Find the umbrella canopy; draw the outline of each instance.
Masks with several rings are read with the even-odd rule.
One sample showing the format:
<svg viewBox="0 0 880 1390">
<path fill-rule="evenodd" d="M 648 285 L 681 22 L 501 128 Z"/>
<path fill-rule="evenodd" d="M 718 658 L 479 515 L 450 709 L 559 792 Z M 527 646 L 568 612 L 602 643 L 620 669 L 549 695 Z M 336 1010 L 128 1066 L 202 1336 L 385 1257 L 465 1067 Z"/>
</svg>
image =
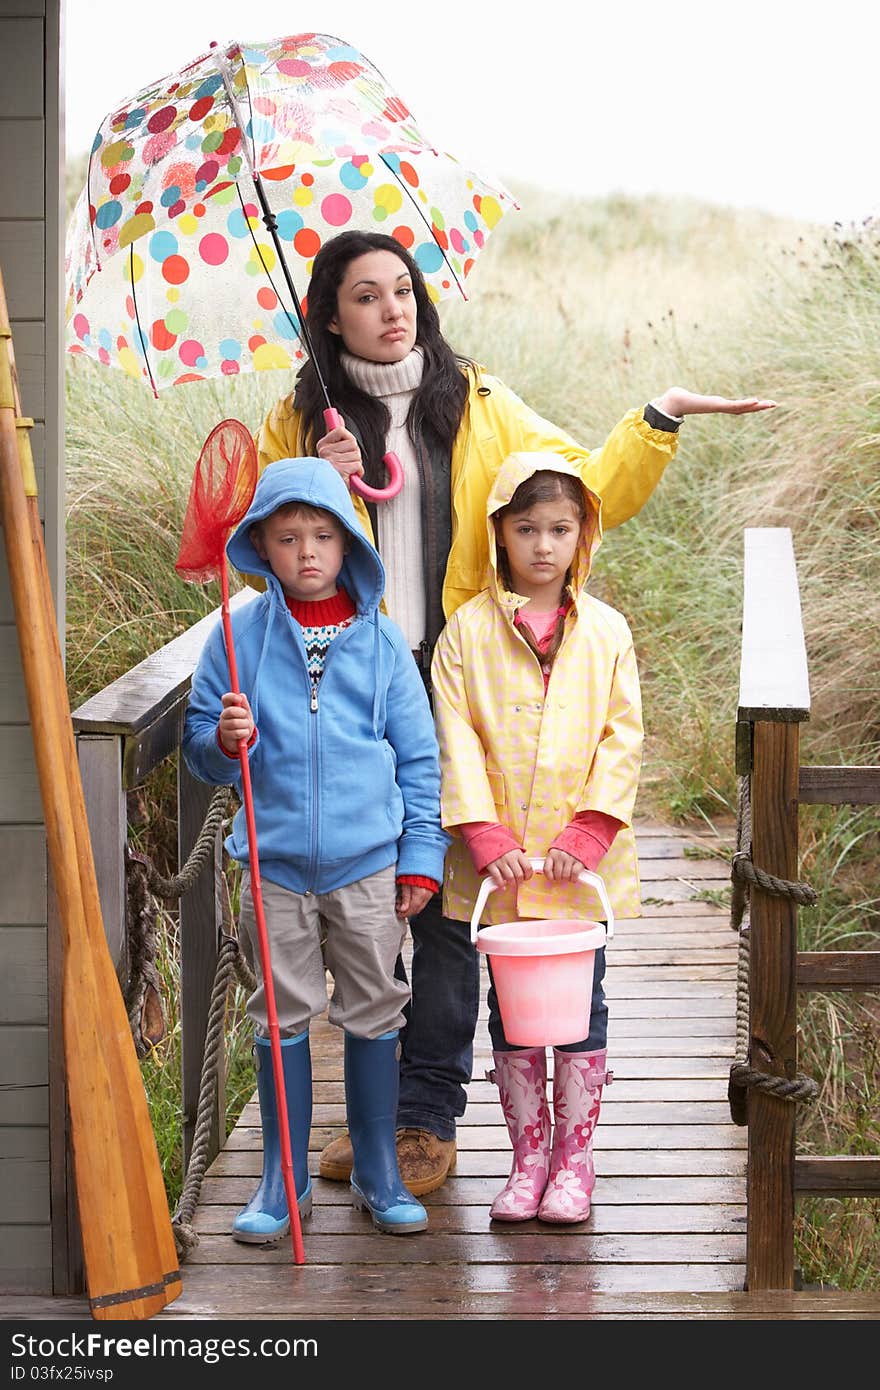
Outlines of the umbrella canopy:
<svg viewBox="0 0 880 1390">
<path fill-rule="evenodd" d="M 340 39 L 313 32 L 261 42 L 214 46 L 188 66 L 143 90 L 108 116 L 95 136 L 87 177 L 68 230 L 66 257 L 68 347 L 147 381 L 155 391 L 173 384 L 255 370 L 295 367 L 303 358 L 298 296 L 306 294 L 314 256 L 326 239 L 346 229 L 381 231 L 396 238 L 416 260 L 434 300 L 459 293 L 492 229 L 516 202 L 506 190 L 491 185 L 425 140 L 406 105 L 364 55 Z"/>
</svg>

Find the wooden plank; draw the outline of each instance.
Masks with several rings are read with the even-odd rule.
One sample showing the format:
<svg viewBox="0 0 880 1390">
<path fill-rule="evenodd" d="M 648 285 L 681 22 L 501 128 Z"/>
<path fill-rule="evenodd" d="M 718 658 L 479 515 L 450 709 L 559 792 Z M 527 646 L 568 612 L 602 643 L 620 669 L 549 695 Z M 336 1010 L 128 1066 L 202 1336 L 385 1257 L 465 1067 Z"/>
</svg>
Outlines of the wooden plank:
<svg viewBox="0 0 880 1390">
<path fill-rule="evenodd" d="M 29 718 L 25 687 L 20 663 L 17 633 L 14 624 L 0 624 L 0 652 L 7 653 L 9 659 L 0 661 L 0 723 L 11 723 L 26 724 Z"/>
<path fill-rule="evenodd" d="M 592 1236 L 650 1234 L 711 1234 L 734 1235 L 744 1240 L 745 1204 L 726 1203 L 713 1205 L 595 1205 L 591 1213 L 589 1231 Z M 434 1233 L 471 1235 L 499 1230 L 499 1226 L 491 1221 L 488 1202 L 482 1205 L 445 1204 L 429 1210 L 429 1230 Z M 351 1229 L 351 1219 L 348 1207 L 337 1203 L 322 1205 L 315 1203 L 306 1228 L 308 1236 L 344 1235 Z M 200 1235 L 228 1236 L 240 1203 L 200 1205 L 193 1225 Z M 536 1221 L 518 1224 L 511 1234 L 546 1232 L 546 1228 Z M 586 1228 L 581 1227 L 576 1234 L 583 1235 Z"/>
<path fill-rule="evenodd" d="M 877 1197 L 880 1193 L 880 1158 L 857 1155 L 841 1156 L 819 1156 L 815 1157 L 797 1156 L 795 1160 L 795 1186 L 798 1196 L 808 1195 L 859 1197 Z"/>
<path fill-rule="evenodd" d="M 48 1036 L 46 1027 L 25 1027 L 5 1024 L 0 1031 L 4 1056 L 7 1060 L 4 1066 L 3 1083 L 0 1087 L 0 1126 L 39 1127 L 45 1130 L 49 1119 L 48 1096 Z"/>
<path fill-rule="evenodd" d="M 864 989 L 880 985 L 880 951 L 834 951 L 830 952 L 799 952 L 797 956 L 797 987 L 802 990 L 813 989 Z"/>
<path fill-rule="evenodd" d="M 9 824 L 19 826 L 29 824 L 42 824 L 42 805 L 33 753 L 33 747 L 29 725 L 0 725 L 0 765 L 3 769 L 3 775 L 0 781 L 0 825 Z"/>
<path fill-rule="evenodd" d="M 731 1263 L 741 1264 L 744 1258 L 744 1235 L 713 1234 L 594 1235 L 589 1224 L 576 1231 L 548 1230 L 545 1223 L 537 1223 L 527 1231 L 504 1227 L 498 1232 L 461 1236 L 426 1231 L 399 1241 L 395 1253 L 395 1263 L 400 1266 L 466 1263 L 472 1272 L 481 1265 L 554 1266 L 618 1266 L 639 1264 L 656 1266 L 705 1264 L 715 1267 Z M 387 1263 L 386 1242 L 378 1237 L 367 1216 L 361 1216 L 361 1234 L 323 1234 L 304 1229 L 303 1235 L 315 1264 L 371 1265 Z M 233 1271 L 253 1263 L 254 1252 L 226 1235 L 205 1234 L 188 1258 L 191 1265 L 221 1262 Z M 290 1267 L 290 1251 L 281 1245 L 261 1248 L 261 1264 Z"/>
<path fill-rule="evenodd" d="M 48 1018 L 47 993 L 47 933 L 45 924 L 19 927 L 9 925 L 0 928 L 0 1019 L 4 1025 L 32 1025 L 45 1026 Z M 10 882 L 15 882 L 17 877 L 9 874 Z M 11 1070 L 7 1062 L 3 1072 Z"/>
<path fill-rule="evenodd" d="M 127 839 L 127 808 L 121 785 L 121 746 L 118 736 L 96 736 L 80 734 L 75 738 L 100 900 L 102 920 L 111 958 L 122 986 L 126 981 L 129 963 L 126 923 L 127 900 L 124 853 Z"/>
<path fill-rule="evenodd" d="M 746 1320 L 750 1321 L 831 1320 L 876 1320 L 880 1313 L 880 1295 L 871 1292 L 828 1289 L 781 1293 L 748 1294 L 740 1290 L 717 1291 L 557 1292 L 551 1287 L 545 1292 L 541 1280 L 534 1279 L 539 1301 L 531 1312 L 522 1313 L 523 1293 L 488 1290 L 477 1293 L 456 1284 L 425 1298 L 426 1313 L 395 1307 L 395 1320 L 404 1323 L 413 1319 L 505 1321 L 542 1318 L 591 1321 Z M 370 1288 L 340 1289 L 338 1298 L 327 1282 L 338 1277 L 337 1271 L 311 1271 L 307 1286 L 291 1292 L 283 1312 L 277 1309 L 278 1296 L 287 1297 L 288 1290 L 276 1288 L 272 1308 L 262 1299 L 263 1287 L 254 1290 L 263 1322 L 314 1318 L 316 1302 L 325 1299 L 321 1320 L 387 1320 L 387 1284 L 382 1288 L 382 1274 L 372 1267 Z M 0 1293 L 0 1319 L 16 1321 L 89 1321 L 89 1309 L 86 1299 Z M 209 1315 L 213 1285 L 222 1297 L 218 1267 L 204 1266 L 189 1275 L 184 1267 L 184 1293 L 151 1321 L 164 1323 L 202 1321 Z M 235 1305 L 223 1315 L 233 1321 L 250 1322 L 257 1316 L 249 1296 L 251 1273 L 246 1286 L 235 1289 Z M 271 1271 L 275 1286 L 279 1284 L 277 1273 Z"/>
<path fill-rule="evenodd" d="M 638 1126 L 632 1123 L 609 1123 L 603 1117 L 594 1137 L 594 1151 L 598 1154 L 613 1151 L 637 1150 L 646 1154 L 664 1150 L 744 1150 L 747 1142 L 745 1131 L 729 1122 L 718 1123 L 673 1124 L 666 1121 Z M 506 1128 L 498 1123 L 498 1114 L 491 1116 L 487 1124 L 470 1123 L 459 1127 L 457 1133 L 457 1150 L 459 1155 L 466 1152 L 487 1154 L 497 1152 L 507 1154 L 509 1167 L 510 1143 Z M 231 1154 L 240 1150 L 255 1153 L 261 1151 L 260 1130 L 237 1125 L 227 1141 L 225 1151 Z M 312 1124 L 311 1142 L 317 1142 L 320 1149 L 342 1126 Z"/>
<path fill-rule="evenodd" d="M 749 1095 L 749 1214 L 748 1285 L 749 1289 L 793 1288 L 794 1192 L 793 1186 L 796 1107 L 784 1099 L 754 1088 Z M 770 1075 L 793 1080 L 797 1072 L 796 993 L 797 907 L 792 899 L 772 896 L 756 887 L 752 889 L 749 969 L 750 1025 L 749 1059 L 753 1067 Z M 787 880 L 797 879 L 798 839 L 797 794 L 799 731 L 797 723 L 756 723 L 754 734 L 754 764 L 751 783 L 753 861 L 768 873 Z"/>
<path fill-rule="evenodd" d="M 598 1153 L 596 1166 L 599 1176 L 658 1177 L 715 1177 L 740 1176 L 746 1172 L 746 1154 L 744 1149 L 679 1149 L 643 1151 L 636 1148 L 627 1150 L 605 1150 Z M 458 1156 L 456 1172 L 463 1177 L 491 1177 L 505 1180 L 510 1170 L 510 1152 L 499 1149 L 481 1152 L 464 1151 Z M 213 1177 L 245 1176 L 258 1180 L 261 1173 L 261 1153 L 258 1149 L 241 1151 L 227 1148 L 221 1151 L 208 1170 Z"/>
<path fill-rule="evenodd" d="M 16 366 L 24 410 L 34 419 L 44 421 L 46 406 L 45 371 L 46 333 L 44 324 L 37 322 L 18 321 L 12 320 L 11 326 L 15 351 Z"/>
<path fill-rule="evenodd" d="M 46 1130 L 43 1126 L 10 1125 L 0 1127 L 0 1224 L 21 1225 L 41 1225 L 49 1222 L 49 1180 Z M 8 1235 L 4 1231 L 4 1240 L 0 1242 L 0 1250 L 4 1247 Z"/>
<path fill-rule="evenodd" d="M 810 692 L 797 577 L 791 533 L 788 528 L 746 528 L 744 535 L 743 613 L 738 720 L 742 722 L 771 721 L 797 721 L 810 717 Z"/>
<path fill-rule="evenodd" d="M 15 215 L 22 218 L 42 219 L 45 208 L 44 183 L 45 158 L 44 145 L 44 124 L 41 113 L 38 119 L 5 119 L 2 113 L 4 101 L 0 95 L 0 116 L 4 157 L 1 179 L 4 186 L 15 190 Z M 0 26 L 0 46 L 3 37 Z"/>
<path fill-rule="evenodd" d="M 880 766 L 847 767 L 843 766 L 807 766 L 800 767 L 798 796 L 801 804 L 868 805 L 880 805 Z"/>
<path fill-rule="evenodd" d="M 658 1104 L 665 1101 L 688 1104 L 695 1102 L 727 1106 L 728 1072 L 720 1069 L 717 1078 L 627 1079 L 615 1071 L 613 1084 L 606 1085 L 603 1093 L 602 1116 L 606 1116 L 619 1106 L 645 1103 Z M 476 1079 L 467 1085 L 467 1109 L 462 1123 L 468 1123 L 477 1106 L 498 1105 L 498 1089 L 492 1082 Z M 344 1084 L 341 1078 L 337 1080 L 316 1080 L 313 1089 L 316 1116 L 322 1106 L 344 1106 Z M 259 1110 L 255 1099 L 248 1102 L 241 1111 L 241 1121 L 252 1126 L 259 1125 Z M 321 1123 L 327 1123 L 327 1117 L 323 1117 Z"/>
<path fill-rule="evenodd" d="M 0 17 L 0 51 L 3 55 L 4 79 L 0 87 L 0 120 L 17 123 L 16 118 L 31 118 L 42 121 L 44 111 L 44 45 L 42 20 L 38 18 L 12 17 Z M 4 181 L 5 194 L 4 203 L 8 199 L 11 186 Z M 5 131 L 3 148 L 7 148 Z M 4 268 L 4 280 L 8 279 Z"/>
<path fill-rule="evenodd" d="M 595 1211 L 614 1205 L 680 1205 L 685 1197 L 689 1203 L 718 1204 L 744 1209 L 745 1193 L 744 1176 L 689 1176 L 685 1193 L 678 1177 L 636 1176 L 604 1176 L 596 1192 Z M 440 1188 L 424 1197 L 424 1204 L 431 1212 L 442 1206 L 488 1208 L 503 1183 L 503 1178 L 482 1176 L 465 1177 L 456 1173 Z M 253 1194 L 255 1183 L 253 1176 L 216 1177 L 209 1174 L 204 1178 L 199 1208 L 228 1204 L 238 1207 L 248 1201 Z M 340 1206 L 351 1212 L 351 1197 L 348 1184 L 317 1179 L 313 1184 L 315 1207 Z M 313 1175 L 317 1175 L 317 1153 L 312 1164 Z"/>
<path fill-rule="evenodd" d="M 625 1100 L 614 1095 L 618 1088 L 616 1083 L 604 1088 L 600 1125 L 664 1125 L 673 1129 L 683 1125 L 731 1125 L 730 1112 L 726 1097 L 711 1101 L 702 1097 L 698 1100 L 689 1101 L 676 1097 L 665 1102 L 654 1098 L 643 1100 Z M 498 1095 L 497 1091 L 484 1102 L 469 1099 L 464 1121 L 459 1124 L 460 1134 L 474 1127 L 496 1125 L 501 1131 Z M 345 1101 L 328 1101 L 316 1097 L 311 1124 L 318 1129 L 333 1125 L 344 1126 L 346 1121 Z M 251 1101 L 242 1111 L 236 1134 L 251 1131 L 252 1142 L 259 1142 L 260 1118 L 258 1106 Z M 488 1081 L 485 1087 L 495 1090 Z"/>
<path fill-rule="evenodd" d="M 36 1224 L 19 1223 L 5 1227 L 0 1245 L 0 1288 L 7 1292 L 31 1293 L 37 1295 L 46 1295 L 52 1289 L 50 1235 L 48 1226 L 42 1223 Z"/>
<path fill-rule="evenodd" d="M 0 266 L 2 266 L 9 313 L 12 320 L 43 320 L 45 315 L 45 225 L 41 219 L 6 220 L 0 219 Z"/>
<path fill-rule="evenodd" d="M 31 926 L 46 924 L 47 865 L 45 831 L 42 825 L 10 825 L 3 828 L 3 841 L 4 857 L 7 863 L 15 866 L 15 872 L 5 875 L 0 901 L 0 925 Z"/>
</svg>

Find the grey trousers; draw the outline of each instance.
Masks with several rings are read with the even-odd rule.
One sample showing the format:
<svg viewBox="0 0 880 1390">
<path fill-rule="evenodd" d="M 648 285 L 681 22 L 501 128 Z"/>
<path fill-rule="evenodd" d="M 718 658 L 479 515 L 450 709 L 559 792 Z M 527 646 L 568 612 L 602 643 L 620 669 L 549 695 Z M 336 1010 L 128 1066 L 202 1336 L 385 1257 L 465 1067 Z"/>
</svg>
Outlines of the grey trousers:
<svg viewBox="0 0 880 1390">
<path fill-rule="evenodd" d="M 408 984 L 394 977 L 395 963 L 405 938 L 406 922 L 395 915 L 396 869 L 394 865 L 327 894 L 298 894 L 261 878 L 262 895 L 280 1036 L 293 1037 L 307 1030 L 311 1018 L 321 1015 L 328 1006 L 327 970 L 334 981 L 329 1003 L 329 1021 L 358 1037 L 375 1038 L 404 1026 L 403 1008 L 411 998 Z M 242 879 L 240 927 L 244 948 L 259 982 L 246 1007 L 258 1034 L 269 1035 L 257 926 L 251 892 L 251 875 L 245 870 Z"/>
</svg>

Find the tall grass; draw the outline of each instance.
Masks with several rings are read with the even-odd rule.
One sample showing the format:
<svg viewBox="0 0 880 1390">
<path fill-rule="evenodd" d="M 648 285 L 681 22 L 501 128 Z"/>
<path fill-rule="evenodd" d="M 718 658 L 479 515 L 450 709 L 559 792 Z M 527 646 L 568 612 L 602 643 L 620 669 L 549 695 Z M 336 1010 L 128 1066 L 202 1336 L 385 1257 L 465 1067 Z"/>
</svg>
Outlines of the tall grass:
<svg viewBox="0 0 880 1390">
<path fill-rule="evenodd" d="M 878 653 L 880 626 L 880 469 L 880 237 L 874 226 L 830 232 L 751 214 L 656 198 L 573 202 L 520 189 L 524 212 L 504 220 L 473 273 L 470 302 L 440 306 L 448 340 L 503 378 L 540 412 L 596 446 L 623 412 L 675 384 L 712 393 L 771 396 L 781 403 L 773 413 L 747 417 L 692 417 L 682 428 L 678 455 L 642 514 L 606 537 L 598 557 L 594 587 L 628 615 L 639 651 L 648 739 L 638 812 L 729 824 L 736 805 L 733 744 L 740 638 L 743 528 L 757 525 L 791 527 L 799 574 L 812 689 L 812 715 L 801 736 L 803 762 L 879 762 Z M 192 470 L 205 435 L 222 418 L 234 414 L 255 431 L 272 402 L 291 386 L 286 374 L 271 372 L 224 382 L 187 385 L 153 400 L 146 388 L 87 360 L 68 364 L 68 671 L 74 702 L 101 686 L 217 604 L 216 588 L 192 589 L 172 570 Z M 799 1144 L 813 1152 L 877 1151 L 877 1101 L 876 996 L 805 996 L 800 1003 L 802 1067 L 824 1083 L 821 1103 L 800 1117 Z M 802 943 L 866 946 L 878 937 L 878 812 L 804 811 L 802 873 L 820 888 L 820 907 L 802 913 Z M 880 1286 L 880 1258 L 864 1205 L 822 1202 L 799 1207 L 798 1257 L 808 1279 Z M 173 995 L 174 940 L 169 932 L 169 995 Z"/>
</svg>

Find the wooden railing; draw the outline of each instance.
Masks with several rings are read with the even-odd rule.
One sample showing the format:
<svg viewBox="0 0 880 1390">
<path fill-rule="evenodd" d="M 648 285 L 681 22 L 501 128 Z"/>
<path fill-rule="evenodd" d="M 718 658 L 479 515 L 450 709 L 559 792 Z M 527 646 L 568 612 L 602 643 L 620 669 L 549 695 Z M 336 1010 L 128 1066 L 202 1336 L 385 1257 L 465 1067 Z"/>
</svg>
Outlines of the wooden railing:
<svg viewBox="0 0 880 1390">
<path fill-rule="evenodd" d="M 737 774 L 750 779 L 752 864 L 776 878 L 790 882 L 798 880 L 798 809 L 800 804 L 880 804 L 880 767 L 800 766 L 799 729 L 810 713 L 809 680 L 791 532 L 780 527 L 745 531 L 743 627 L 736 747 Z M 748 1092 L 747 1287 L 750 1291 L 794 1288 L 794 1198 L 801 1195 L 880 1196 L 880 1159 L 865 1157 L 808 1157 L 795 1154 L 795 1104 L 755 1087 Z M 798 909 L 793 897 L 772 895 L 754 884 L 751 891 L 749 967 L 749 1065 L 771 1076 L 793 1080 L 797 1073 L 797 990 L 866 989 L 880 984 L 880 952 L 797 952 Z"/>
<path fill-rule="evenodd" d="M 219 618 L 219 609 L 158 650 L 76 709 L 73 718 L 106 935 L 121 984 L 127 978 L 125 847 L 128 836 L 126 793 L 143 784 L 160 763 L 178 753 L 192 673 L 207 635 Z M 211 992 L 215 978 L 222 923 L 222 848 L 218 834 L 213 863 L 207 863 L 179 903 L 180 971 L 180 1014 L 182 1057 L 183 1166 L 187 1166 L 195 1128 Z M 178 860 L 183 865 L 200 833 L 214 789 L 191 776 L 181 758 L 177 759 Z M 217 1084 L 215 1118 L 209 1137 L 209 1160 L 219 1151 L 224 1125 L 222 1067 Z M 231 599 L 233 609 L 255 598 L 255 591 L 245 587 Z"/>
<path fill-rule="evenodd" d="M 737 774 L 749 778 L 752 864 L 779 879 L 795 882 L 798 876 L 798 809 L 800 804 L 880 804 L 880 767 L 801 767 L 799 757 L 799 728 L 810 712 L 809 682 L 791 532 L 770 528 L 745 531 L 744 605 L 736 755 Z M 106 931 L 121 980 L 126 974 L 124 847 L 127 839 L 126 794 L 179 749 L 192 672 L 207 634 L 219 617 L 210 615 L 79 707 L 73 714 Z M 754 1087 L 748 1091 L 747 1288 L 751 1291 L 794 1288 L 794 1204 L 800 1195 L 875 1196 L 880 1194 L 880 1159 L 857 1157 L 804 1157 L 795 1154 L 795 1104 Z M 797 952 L 797 908 L 792 897 L 772 895 L 752 885 L 749 932 L 749 1062 L 769 1076 L 793 1080 L 797 1074 L 797 990 L 862 989 L 880 985 L 880 952 Z M 213 860 L 180 902 L 182 1071 L 184 1165 L 189 1159 L 196 1119 L 208 1013 L 222 923 L 220 837 Z M 202 827 L 213 789 L 193 779 L 178 758 L 178 853 L 183 865 Z M 211 1157 L 219 1151 L 223 1126 L 222 1082 L 218 1081 L 216 1120 L 211 1138 Z M 246 588 L 233 597 L 233 606 L 253 600 L 254 592 Z"/>
</svg>

